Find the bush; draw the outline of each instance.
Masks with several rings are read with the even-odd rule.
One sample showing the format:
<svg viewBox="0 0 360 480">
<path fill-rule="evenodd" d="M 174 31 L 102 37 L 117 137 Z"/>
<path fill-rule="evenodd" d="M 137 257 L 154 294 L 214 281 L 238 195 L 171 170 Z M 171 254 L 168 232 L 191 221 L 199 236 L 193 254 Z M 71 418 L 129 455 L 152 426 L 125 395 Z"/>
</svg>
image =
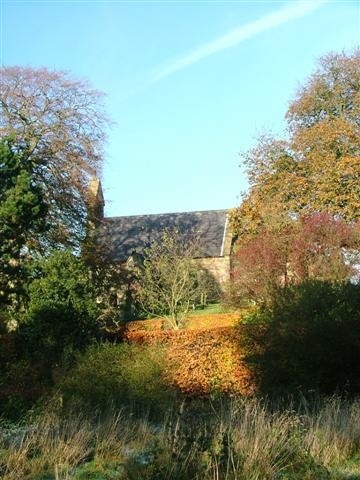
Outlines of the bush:
<svg viewBox="0 0 360 480">
<path fill-rule="evenodd" d="M 19 333 L 23 349 L 28 357 L 41 361 L 45 360 L 48 366 L 55 365 L 75 351 L 83 348 L 91 342 L 98 334 L 96 294 L 91 285 L 87 269 L 81 260 L 69 252 L 65 251 L 58 251 L 47 259 L 40 261 L 34 272 L 38 272 L 38 277 L 31 284 L 29 288 L 29 301 Z"/>
<path fill-rule="evenodd" d="M 23 349 L 27 351 L 27 356 L 33 359 L 41 361 L 45 360 L 48 366 L 55 366 L 62 362 L 71 361 L 75 352 L 83 349 L 97 336 L 98 330 L 95 321 L 87 316 L 85 312 L 80 312 L 71 306 L 65 305 L 61 303 L 48 304 L 44 303 L 33 308 L 27 315 L 27 323 L 20 329 L 20 333 Z"/>
<path fill-rule="evenodd" d="M 98 408 L 103 409 L 107 406 L 120 407 L 132 407 L 136 411 L 142 412 L 148 410 L 155 414 L 164 410 L 175 394 L 166 384 L 163 378 L 165 360 L 162 349 L 157 346 L 143 346 L 124 344 L 112 344 L 108 342 L 90 346 L 84 354 L 78 358 L 77 364 L 62 380 L 58 386 L 66 404 L 80 403 L 94 409 Z"/>
<path fill-rule="evenodd" d="M 277 298 L 273 308 L 263 307 L 248 315 L 248 323 L 253 324 L 241 330 L 241 346 L 245 351 L 245 361 L 253 371 L 260 389 L 267 392 L 277 390 L 314 390 L 325 393 L 330 393 L 338 390 L 353 393 L 360 393 L 360 286 L 349 283 L 336 283 L 312 281 L 301 285 L 288 288 Z"/>
<path fill-rule="evenodd" d="M 273 230 L 265 227 L 256 235 L 248 237 L 240 236 L 237 243 L 234 247 L 234 253 L 232 261 L 232 281 L 226 299 L 230 305 L 237 306 L 256 304 L 260 305 L 264 304 L 271 305 L 286 286 L 295 285 L 311 280 L 328 281 L 341 281 L 345 282 L 357 275 L 359 243 L 359 224 L 354 222 L 349 224 L 343 220 L 324 213 L 314 213 L 307 216 L 301 216 L 285 227 Z"/>
<path fill-rule="evenodd" d="M 8 333 L 6 327 L 10 323 L 6 313 L 0 312 L 0 410 L 12 418 L 16 418 L 33 405 L 41 397 L 50 392 L 56 373 L 69 366 L 73 362 L 76 352 L 81 351 L 98 336 L 97 308 L 95 292 L 89 280 L 88 270 L 80 259 L 67 251 L 58 251 L 48 258 L 40 260 L 34 267 L 32 271 L 33 280 L 28 289 L 28 301 L 25 312 L 20 317 L 18 328 Z M 14 320 L 12 326 L 17 326 Z"/>
</svg>

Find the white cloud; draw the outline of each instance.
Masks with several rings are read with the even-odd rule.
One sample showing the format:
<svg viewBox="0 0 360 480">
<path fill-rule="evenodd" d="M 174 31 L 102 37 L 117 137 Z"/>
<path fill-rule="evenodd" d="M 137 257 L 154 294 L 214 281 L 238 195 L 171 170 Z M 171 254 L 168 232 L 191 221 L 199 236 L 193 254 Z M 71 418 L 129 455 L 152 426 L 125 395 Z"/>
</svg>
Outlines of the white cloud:
<svg viewBox="0 0 360 480">
<path fill-rule="evenodd" d="M 162 79 L 188 67 L 202 60 L 203 59 L 228 48 L 234 47 L 240 43 L 258 34 L 306 15 L 316 10 L 330 0 L 318 0 L 306 1 L 298 0 L 293 1 L 282 8 L 244 25 L 212 41 L 205 43 L 194 49 L 187 54 L 173 59 L 167 62 L 162 66 L 152 72 L 151 81 L 156 82 Z"/>
</svg>

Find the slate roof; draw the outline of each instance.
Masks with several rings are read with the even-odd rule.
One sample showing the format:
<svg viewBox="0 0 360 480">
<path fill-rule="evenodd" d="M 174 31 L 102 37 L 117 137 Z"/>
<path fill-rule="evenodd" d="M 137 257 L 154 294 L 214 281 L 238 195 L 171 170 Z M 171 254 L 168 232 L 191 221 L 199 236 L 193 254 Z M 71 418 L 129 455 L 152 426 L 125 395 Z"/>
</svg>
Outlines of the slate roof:
<svg viewBox="0 0 360 480">
<path fill-rule="evenodd" d="M 127 259 L 135 252 L 142 255 L 145 248 L 151 245 L 151 242 L 160 238 L 164 229 L 171 229 L 175 228 L 184 236 L 184 240 L 194 233 L 198 233 L 201 240 L 201 245 L 199 255 L 201 257 L 213 257 L 222 256 L 222 250 L 227 222 L 226 219 L 228 210 L 211 210 L 207 211 L 132 216 L 116 217 L 108 217 L 103 219 L 102 224 L 99 230 L 99 236 L 101 243 L 105 243 L 113 259 L 119 261 L 123 261 Z"/>
</svg>

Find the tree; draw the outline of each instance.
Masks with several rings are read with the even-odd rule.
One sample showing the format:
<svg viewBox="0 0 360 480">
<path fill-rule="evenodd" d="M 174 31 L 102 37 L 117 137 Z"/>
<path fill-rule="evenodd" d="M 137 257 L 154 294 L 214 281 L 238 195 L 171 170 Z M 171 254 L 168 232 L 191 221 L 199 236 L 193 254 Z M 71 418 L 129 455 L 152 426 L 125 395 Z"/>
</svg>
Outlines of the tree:
<svg viewBox="0 0 360 480">
<path fill-rule="evenodd" d="M 261 234 L 251 237 L 244 241 L 239 245 L 235 246 L 235 251 L 232 262 L 231 282 L 228 300 L 230 304 L 238 306 L 246 305 L 250 302 L 259 304 L 270 303 L 277 294 L 281 288 L 289 282 L 288 266 L 290 239 L 288 235 L 281 235 L 263 229 Z"/>
<path fill-rule="evenodd" d="M 84 234 L 84 226 L 86 219 L 86 190 L 89 173 L 100 170 L 103 152 L 104 130 L 108 123 L 102 104 L 102 94 L 90 88 L 87 83 L 72 79 L 68 73 L 48 70 L 17 67 L 5 67 L 1 69 L 0 112 L 0 134 L 11 138 L 16 148 L 21 149 L 23 159 L 27 166 L 27 171 L 32 171 L 32 182 L 42 188 L 48 211 L 47 215 L 48 223 L 51 227 L 42 238 L 42 246 L 76 244 Z"/>
<path fill-rule="evenodd" d="M 266 304 L 271 305 L 286 287 L 312 280 L 325 281 L 347 281 L 356 275 L 356 267 L 359 263 L 359 249 L 360 241 L 358 225 L 346 223 L 343 219 L 334 219 L 331 215 L 322 213 L 315 213 L 308 216 L 302 216 L 281 230 L 276 232 L 263 228 L 258 235 L 249 236 L 237 244 L 233 258 L 232 285 L 230 302 L 236 305 L 250 301 L 260 304 Z"/>
<path fill-rule="evenodd" d="M 103 241 L 99 242 L 96 236 L 96 232 L 92 231 L 82 244 L 81 257 L 88 269 L 91 283 L 95 291 L 98 304 L 101 310 L 101 313 L 98 319 L 103 330 L 109 334 L 119 329 L 121 323 L 136 317 L 138 312 L 133 297 L 133 291 L 137 276 L 138 264 L 132 264 L 133 257 L 127 262 L 123 263 L 115 262 L 111 254 L 111 250 L 107 239 Z"/>
<path fill-rule="evenodd" d="M 99 326 L 97 321 L 98 309 L 95 292 L 89 279 L 88 270 L 81 260 L 70 252 L 60 250 L 45 258 L 41 258 L 32 264 L 32 281 L 28 287 L 27 296 L 28 302 L 25 309 L 18 314 L 18 328 L 9 332 L 7 328 L 8 316 L 0 309 L 0 408 L 6 414 L 18 418 L 42 396 L 48 395 L 54 381 L 54 373 L 60 369 L 69 367 L 73 362 L 76 354 L 99 336 Z"/>
<path fill-rule="evenodd" d="M 360 245 L 359 224 L 345 222 L 343 219 L 333 217 L 329 214 L 323 213 L 316 213 L 309 216 L 302 216 L 296 224 L 294 232 L 290 239 L 291 245 L 289 252 L 289 263 L 295 284 L 310 280 L 333 281 L 347 281 L 355 277 L 360 258 L 359 249 Z"/>
<path fill-rule="evenodd" d="M 284 140 L 266 136 L 261 137 L 256 147 L 244 154 L 250 185 L 250 191 L 244 198 L 243 204 L 233 212 L 232 219 L 233 229 L 239 236 L 256 234 L 265 225 L 269 230 L 281 228 L 298 215 L 308 215 L 314 212 L 323 212 L 340 217 L 348 221 L 355 221 L 359 219 L 360 205 L 360 184 L 359 180 L 360 162 L 360 50 L 356 50 L 351 54 L 329 54 L 320 59 L 318 68 L 299 91 L 295 99 L 290 105 L 286 118 L 289 126 L 289 138 Z"/>
<path fill-rule="evenodd" d="M 152 315 L 157 315 L 165 317 L 172 328 L 177 329 L 183 325 L 184 318 L 190 306 L 196 302 L 207 287 L 208 277 L 204 271 L 198 266 L 194 260 L 199 254 L 199 240 L 193 235 L 189 235 L 187 239 L 176 230 L 166 229 L 159 240 L 155 240 L 145 252 L 143 267 L 139 269 L 137 292 L 136 298 L 145 312 Z"/>
<path fill-rule="evenodd" d="M 0 306 L 12 302 L 14 306 L 19 304 L 19 296 L 26 278 L 26 265 L 24 260 L 31 252 L 32 245 L 36 245 L 38 236 L 44 234 L 48 229 L 48 224 L 46 220 L 48 209 L 45 203 L 44 192 L 41 185 L 36 184 L 33 180 L 33 172 L 29 168 L 29 164 L 25 161 L 22 149 L 16 149 L 10 140 L 3 139 L 0 143 Z M 26 244 L 27 250 L 23 249 Z"/>
<path fill-rule="evenodd" d="M 287 113 L 287 117 L 293 130 L 298 130 L 304 128 L 310 128 L 320 123 L 325 120 L 332 120 L 340 118 L 344 119 L 349 125 L 360 126 L 360 50 L 356 49 L 352 54 L 338 53 L 330 53 L 320 58 L 317 69 L 309 78 L 305 85 L 299 89 L 295 98 L 291 104 Z"/>
<path fill-rule="evenodd" d="M 240 238 L 245 239 L 249 236 L 256 235 L 265 227 L 269 230 L 276 232 L 291 224 L 294 216 L 305 210 L 307 190 L 306 175 L 304 171 L 304 164 L 297 160 L 292 150 L 290 142 L 286 140 L 279 140 L 270 135 L 262 135 L 256 147 L 243 154 L 244 161 L 247 166 L 247 171 L 250 187 L 250 191 L 243 197 L 243 201 L 239 208 L 233 210 L 230 216 L 233 230 Z"/>
</svg>

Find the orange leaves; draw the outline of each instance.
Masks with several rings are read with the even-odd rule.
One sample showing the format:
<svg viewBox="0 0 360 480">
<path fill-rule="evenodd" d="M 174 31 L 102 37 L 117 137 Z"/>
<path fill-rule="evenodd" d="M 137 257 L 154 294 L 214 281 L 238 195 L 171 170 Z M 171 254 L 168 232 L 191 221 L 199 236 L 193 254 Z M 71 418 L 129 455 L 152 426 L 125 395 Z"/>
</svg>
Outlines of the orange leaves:
<svg viewBox="0 0 360 480">
<path fill-rule="evenodd" d="M 252 391 L 251 377 L 249 372 L 242 363 L 242 355 L 238 347 L 239 339 L 239 331 L 229 326 L 215 326 L 221 324 L 232 324 L 239 314 L 221 314 L 195 317 L 197 322 L 200 320 L 202 328 L 197 328 L 193 325 L 191 329 L 181 330 L 140 330 L 148 322 L 132 322 L 124 337 L 126 341 L 146 344 L 161 343 L 165 345 L 167 362 L 165 373 L 166 380 L 172 385 L 189 395 L 205 395 L 215 391 L 246 394 Z M 158 321 L 154 320 L 154 324 L 158 326 Z"/>
<path fill-rule="evenodd" d="M 155 318 L 157 319 L 138 321 L 140 320 L 129 322 L 126 324 L 126 328 L 127 332 L 139 332 L 144 331 L 142 332 L 153 331 L 157 331 L 161 330 L 163 320 L 159 318 Z"/>
<path fill-rule="evenodd" d="M 237 345 L 237 334 L 233 328 L 225 327 L 211 330 L 196 330 L 183 332 L 187 335 L 178 335 L 171 343 L 168 350 L 169 363 L 175 366 L 174 370 L 170 369 L 168 373 L 170 381 L 182 391 L 188 394 L 208 394 L 214 391 L 233 393 L 246 393 L 249 387 L 248 383 L 249 377 L 245 367 L 241 365 L 241 355 Z"/>
<path fill-rule="evenodd" d="M 212 313 L 208 314 L 204 314 L 189 316 L 185 319 L 186 329 L 212 328 L 232 326 L 238 321 L 240 317 L 239 313 L 223 313 L 215 314 Z M 132 335 L 133 332 L 155 332 L 164 331 L 163 329 L 164 319 L 159 318 L 149 320 L 135 321 L 127 323 L 127 334 Z"/>
<path fill-rule="evenodd" d="M 239 313 L 223 313 L 221 314 L 214 314 L 200 315 L 188 318 L 187 323 L 187 329 L 197 329 L 202 328 L 206 329 L 222 327 L 227 327 L 232 326 L 239 321 L 240 317 Z"/>
</svg>

